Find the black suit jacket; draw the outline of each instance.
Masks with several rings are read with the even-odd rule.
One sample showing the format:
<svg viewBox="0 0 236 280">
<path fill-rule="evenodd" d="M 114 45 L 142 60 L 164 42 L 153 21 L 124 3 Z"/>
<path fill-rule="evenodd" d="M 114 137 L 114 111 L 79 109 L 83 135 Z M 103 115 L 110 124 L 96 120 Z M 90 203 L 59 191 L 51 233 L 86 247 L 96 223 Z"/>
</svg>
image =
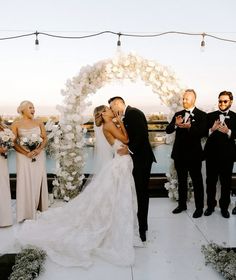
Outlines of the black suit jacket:
<svg viewBox="0 0 236 280">
<path fill-rule="evenodd" d="M 151 147 L 148 136 L 148 129 L 147 122 L 145 116 L 142 111 L 136 108 L 129 106 L 128 105 L 125 112 L 125 116 L 123 121 L 129 137 L 129 142 L 128 146 L 130 150 L 133 154 L 131 154 L 133 160 L 137 160 L 142 162 L 143 160 L 148 162 L 151 163 L 156 160 Z"/>
<path fill-rule="evenodd" d="M 235 141 L 236 135 L 236 115 L 234 112 L 230 111 L 229 110 L 228 115 L 225 119 L 225 122 L 228 128 L 231 129 L 231 134 L 230 138 L 227 134 L 221 133 L 221 132 L 217 130 L 211 133 L 208 138 L 205 147 L 204 151 L 206 159 L 209 158 L 217 160 L 235 160 L 236 156 L 236 149 L 234 139 Z M 208 131 L 213 125 L 215 121 L 219 119 L 220 112 L 219 111 L 215 111 L 207 114 L 207 123 Z"/>
<path fill-rule="evenodd" d="M 180 115 L 184 118 L 185 113 L 184 109 L 176 113 L 175 114 L 166 129 L 167 134 L 173 133 L 175 131 L 176 133 L 171 156 L 175 160 L 186 161 L 186 160 L 190 161 L 203 160 L 203 150 L 201 142 L 201 138 L 206 135 L 207 127 L 207 114 L 195 107 L 190 118 L 191 125 L 190 129 L 175 127 L 175 121 L 176 116 Z"/>
</svg>

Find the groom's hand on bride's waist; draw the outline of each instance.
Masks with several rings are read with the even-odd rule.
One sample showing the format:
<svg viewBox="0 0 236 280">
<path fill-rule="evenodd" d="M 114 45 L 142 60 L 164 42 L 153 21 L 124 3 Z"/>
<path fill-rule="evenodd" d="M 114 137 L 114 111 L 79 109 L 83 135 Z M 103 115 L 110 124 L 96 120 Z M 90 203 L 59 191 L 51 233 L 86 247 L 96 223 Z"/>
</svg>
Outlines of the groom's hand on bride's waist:
<svg viewBox="0 0 236 280">
<path fill-rule="evenodd" d="M 121 146 L 117 151 L 118 154 L 122 156 L 122 155 L 126 155 L 129 154 L 128 146 L 126 145 L 121 145 Z"/>
</svg>

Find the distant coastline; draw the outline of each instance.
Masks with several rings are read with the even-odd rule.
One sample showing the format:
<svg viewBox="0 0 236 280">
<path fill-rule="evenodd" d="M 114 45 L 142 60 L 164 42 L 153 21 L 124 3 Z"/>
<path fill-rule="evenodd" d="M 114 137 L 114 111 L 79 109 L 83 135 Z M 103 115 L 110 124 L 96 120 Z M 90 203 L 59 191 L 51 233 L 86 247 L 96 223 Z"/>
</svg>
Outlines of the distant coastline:
<svg viewBox="0 0 236 280">
<path fill-rule="evenodd" d="M 60 112 L 56 109 L 56 105 L 54 106 L 45 106 L 39 105 L 41 106 L 36 106 L 36 111 L 35 115 L 38 116 L 45 116 L 49 117 L 51 116 L 55 116 L 59 117 L 60 116 Z M 146 114 L 144 115 L 158 114 L 162 113 L 167 115 L 171 114 L 167 106 L 151 106 L 153 105 L 147 106 L 143 106 L 141 105 L 137 108 L 139 108 Z M 0 116 L 7 117 L 5 116 L 17 117 L 18 115 L 16 111 L 16 107 L 7 105 L 5 106 L 1 104 L 0 107 Z M 210 104 L 202 105 L 201 104 L 197 105 L 197 107 L 204 111 L 209 112 L 215 110 L 217 110 L 216 104 Z M 92 116 L 92 114 L 94 106 L 90 106 L 92 107 L 87 108 L 84 114 L 85 117 L 88 118 Z M 233 104 L 232 108 L 230 109 L 236 112 L 236 104 Z"/>
</svg>

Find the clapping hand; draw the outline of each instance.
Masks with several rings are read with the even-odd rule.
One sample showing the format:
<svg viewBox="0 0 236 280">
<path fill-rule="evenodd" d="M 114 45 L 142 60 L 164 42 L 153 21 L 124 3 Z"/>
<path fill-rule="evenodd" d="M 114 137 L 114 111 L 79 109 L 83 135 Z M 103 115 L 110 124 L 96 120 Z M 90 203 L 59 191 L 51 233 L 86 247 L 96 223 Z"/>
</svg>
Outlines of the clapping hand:
<svg viewBox="0 0 236 280">
<path fill-rule="evenodd" d="M 219 131 L 225 134 L 226 134 L 230 131 L 229 130 L 226 124 L 225 123 L 221 123 L 221 124 L 218 129 Z"/>
<path fill-rule="evenodd" d="M 216 130 L 219 130 L 219 127 L 223 124 L 219 121 L 221 120 L 216 120 L 213 125 L 211 129 L 212 132 Z"/>
<path fill-rule="evenodd" d="M 216 120 L 213 125 L 211 129 L 212 132 L 216 130 L 217 130 L 225 134 L 226 134 L 230 131 L 229 130 L 227 126 L 223 121 L 223 124 L 220 120 Z"/>
<path fill-rule="evenodd" d="M 183 123 L 183 119 L 182 115 L 178 115 L 177 117 L 176 115 L 175 121 L 175 125 L 178 126 L 182 124 Z"/>
<path fill-rule="evenodd" d="M 184 121 L 183 123 L 183 117 L 180 115 L 176 116 L 176 118 L 175 125 L 179 127 L 180 128 L 185 128 L 189 129 L 191 127 L 191 123 L 189 119 L 189 121 L 185 123 Z"/>
</svg>

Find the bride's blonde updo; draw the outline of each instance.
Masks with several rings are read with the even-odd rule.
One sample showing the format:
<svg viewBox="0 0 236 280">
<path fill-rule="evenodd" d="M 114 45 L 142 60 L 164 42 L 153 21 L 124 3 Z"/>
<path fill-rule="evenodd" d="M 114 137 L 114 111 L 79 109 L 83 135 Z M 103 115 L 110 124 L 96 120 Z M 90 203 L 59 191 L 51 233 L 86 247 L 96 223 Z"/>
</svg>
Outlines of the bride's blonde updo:
<svg viewBox="0 0 236 280">
<path fill-rule="evenodd" d="M 25 108 L 28 108 L 26 107 L 30 104 L 34 104 L 33 103 L 27 100 L 23 101 L 22 101 L 18 107 L 17 109 L 17 113 L 21 114 L 22 115 Z"/>
<path fill-rule="evenodd" d="M 101 105 L 95 108 L 93 113 L 94 117 L 95 125 L 99 127 L 100 126 L 101 126 L 103 122 L 102 113 L 103 112 L 104 112 L 107 106 L 103 105 Z"/>
</svg>

